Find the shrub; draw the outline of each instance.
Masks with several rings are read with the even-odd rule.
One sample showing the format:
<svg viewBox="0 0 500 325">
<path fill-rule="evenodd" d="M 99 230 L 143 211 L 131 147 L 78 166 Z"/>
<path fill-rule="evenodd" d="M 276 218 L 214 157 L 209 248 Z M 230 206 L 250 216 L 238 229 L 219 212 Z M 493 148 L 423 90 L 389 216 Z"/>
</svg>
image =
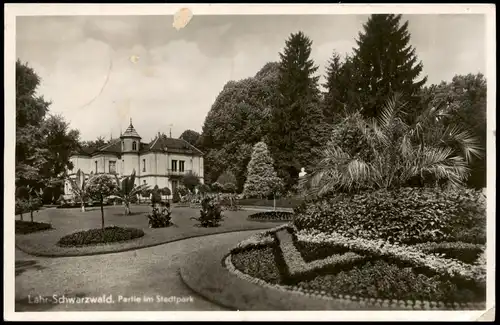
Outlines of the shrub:
<svg viewBox="0 0 500 325">
<path fill-rule="evenodd" d="M 446 258 L 456 259 L 469 264 L 476 262 L 480 254 L 484 251 L 485 247 L 481 245 L 459 242 L 444 242 L 440 243 L 430 242 L 428 243 L 420 244 L 415 247 L 427 253 L 431 253 L 441 255 Z"/>
<path fill-rule="evenodd" d="M 249 215 L 248 218 L 249 220 L 270 221 L 288 221 L 292 220 L 294 214 L 290 212 L 274 211 L 267 211 L 265 212 L 260 212 Z"/>
<path fill-rule="evenodd" d="M 103 229 L 92 229 L 78 232 L 62 237 L 57 244 L 60 246 L 82 246 L 93 245 L 101 243 L 109 243 L 125 241 L 137 238 L 144 236 L 144 232 L 142 230 L 134 228 L 123 228 L 115 226 L 111 226 Z"/>
<path fill-rule="evenodd" d="M 51 224 L 40 222 L 33 222 L 16 220 L 15 223 L 15 233 L 18 234 L 27 234 L 40 231 L 52 229 L 52 228 Z"/>
<path fill-rule="evenodd" d="M 343 194 L 333 198 L 316 202 L 310 205 L 294 219 L 295 226 L 299 229 L 315 229 L 324 232 L 334 231 L 345 235 L 372 239 L 381 238 L 396 243 L 414 244 L 430 241 L 460 241 L 483 244 L 486 240 L 486 226 L 485 199 L 481 191 L 468 190 L 464 189 L 443 191 L 437 189 L 421 188 L 404 188 L 396 191 L 389 191 L 383 190 L 352 195 Z"/>
<path fill-rule="evenodd" d="M 256 248 L 235 253 L 231 256 L 231 260 L 234 266 L 240 271 L 253 277 L 262 279 L 264 281 L 277 284 L 281 282 L 280 272 L 274 260 L 275 259 L 272 247 L 261 246 Z"/>
<path fill-rule="evenodd" d="M 158 228 L 167 227 L 171 225 L 171 212 L 165 204 L 161 204 L 164 206 L 161 209 L 154 207 L 151 213 L 148 214 L 149 223 L 149 227 L 152 228 Z"/>
<path fill-rule="evenodd" d="M 176 190 L 174 190 L 173 195 L 173 203 L 177 203 L 180 202 L 180 198 L 181 199 L 178 191 Z"/>
<path fill-rule="evenodd" d="M 217 227 L 223 219 L 222 209 L 220 205 L 215 198 L 206 198 L 202 200 L 202 208 L 200 211 L 200 217 L 196 218 L 192 217 L 191 219 L 197 220 L 199 222 L 199 226 L 204 227 Z"/>
</svg>

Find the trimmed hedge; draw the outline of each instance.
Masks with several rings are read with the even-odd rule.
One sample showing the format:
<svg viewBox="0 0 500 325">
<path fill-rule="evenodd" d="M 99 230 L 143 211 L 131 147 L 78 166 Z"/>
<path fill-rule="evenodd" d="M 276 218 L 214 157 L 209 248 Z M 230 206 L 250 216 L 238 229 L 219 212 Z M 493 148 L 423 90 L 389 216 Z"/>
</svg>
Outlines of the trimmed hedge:
<svg viewBox="0 0 500 325">
<path fill-rule="evenodd" d="M 107 243 L 115 243 L 130 240 L 144 236 L 143 230 L 134 228 L 123 228 L 115 226 L 105 227 L 104 230 L 100 229 L 93 229 L 81 231 L 64 236 L 58 242 L 58 246 L 83 246 Z"/>
<path fill-rule="evenodd" d="M 16 220 L 15 223 L 15 233 L 18 234 L 27 234 L 35 232 L 47 230 L 52 229 L 52 228 L 51 224 L 40 222 L 35 222 Z"/>
<path fill-rule="evenodd" d="M 424 252 L 442 255 L 443 257 L 453 259 L 459 260 L 466 263 L 471 264 L 475 263 L 478 259 L 479 255 L 484 251 L 485 247 L 482 245 L 459 242 L 442 242 L 440 243 L 432 242 L 416 245 L 416 247 Z"/>
<path fill-rule="evenodd" d="M 325 274 L 316 276 L 313 280 L 299 282 L 298 287 L 335 294 L 352 295 L 359 297 L 368 297 L 378 299 L 417 300 L 452 302 L 484 302 L 486 297 L 486 292 L 476 288 L 469 288 L 458 285 L 448 279 L 444 279 L 439 276 L 430 277 L 416 272 L 410 267 L 403 267 L 381 260 L 369 261 L 362 265 L 356 266 L 347 271 L 341 271 L 335 274 Z"/>
<path fill-rule="evenodd" d="M 260 212 L 252 214 L 248 216 L 248 220 L 265 221 L 291 221 L 293 217 L 294 214 L 292 212 L 272 211 L 267 211 L 265 212 Z"/>
<path fill-rule="evenodd" d="M 347 236 L 359 237 L 369 239 L 383 239 L 393 243 L 415 244 L 431 241 L 460 241 L 479 244 L 484 244 L 486 240 L 486 207 L 484 194 L 480 191 L 465 189 L 444 191 L 439 189 L 419 188 L 404 188 L 399 190 L 391 191 L 383 190 L 352 195 L 343 194 L 333 198 L 316 202 L 302 209 L 296 209 L 298 213 L 294 219 L 295 226 L 299 229 L 312 229 L 324 232 L 337 232 Z"/>
</svg>

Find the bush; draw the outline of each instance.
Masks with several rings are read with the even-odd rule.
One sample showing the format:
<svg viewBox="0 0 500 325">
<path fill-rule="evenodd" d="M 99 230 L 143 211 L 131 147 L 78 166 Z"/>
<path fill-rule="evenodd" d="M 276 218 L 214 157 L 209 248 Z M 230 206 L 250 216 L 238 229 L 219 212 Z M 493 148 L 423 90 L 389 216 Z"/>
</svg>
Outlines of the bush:
<svg viewBox="0 0 500 325">
<path fill-rule="evenodd" d="M 202 199 L 202 208 L 200 211 L 200 217 L 196 218 L 192 217 L 191 219 L 197 220 L 199 222 L 199 226 L 204 227 L 216 227 L 220 225 L 220 223 L 223 219 L 222 209 L 220 205 L 215 198 L 209 198 Z"/>
<path fill-rule="evenodd" d="M 27 234 L 35 232 L 47 230 L 52 229 L 52 228 L 51 224 L 40 222 L 33 222 L 16 220 L 15 223 L 15 233 L 18 234 Z"/>
<path fill-rule="evenodd" d="M 180 202 L 181 199 L 178 191 L 176 190 L 174 190 L 173 195 L 173 203 L 177 203 Z"/>
<path fill-rule="evenodd" d="M 294 214 L 290 212 L 274 211 L 267 211 L 265 212 L 260 212 L 249 215 L 248 218 L 249 220 L 270 221 L 288 221 L 292 220 Z"/>
<path fill-rule="evenodd" d="M 390 242 L 412 244 L 421 243 L 429 241 L 459 241 L 482 244 L 486 243 L 486 220 L 484 195 L 479 191 L 465 189 L 444 191 L 436 189 L 422 188 L 404 188 L 397 191 L 389 191 L 383 190 L 352 195 L 343 194 L 333 198 L 319 201 L 310 205 L 294 219 L 295 226 L 299 229 L 314 229 L 324 232 L 330 232 L 334 231 L 344 235 L 372 239 L 382 238 Z"/>
<path fill-rule="evenodd" d="M 152 212 L 148 214 L 149 223 L 149 227 L 152 228 L 158 228 L 167 227 L 171 225 L 171 212 L 165 204 L 162 205 L 164 206 L 160 209 L 156 208 L 153 208 Z"/>
<path fill-rule="evenodd" d="M 482 245 L 473 244 L 460 242 L 444 242 L 440 243 L 430 242 L 423 244 L 417 245 L 418 248 L 424 252 L 443 255 L 443 257 L 452 259 L 456 259 L 466 263 L 471 264 L 477 261 L 479 256 L 484 250 L 484 246 Z"/>
<path fill-rule="evenodd" d="M 110 243 L 130 240 L 144 236 L 144 232 L 142 230 L 134 228 L 123 228 L 115 226 L 111 226 L 103 229 L 92 229 L 78 232 L 62 237 L 58 242 L 58 246 L 82 246 L 93 245 L 103 243 Z"/>
</svg>

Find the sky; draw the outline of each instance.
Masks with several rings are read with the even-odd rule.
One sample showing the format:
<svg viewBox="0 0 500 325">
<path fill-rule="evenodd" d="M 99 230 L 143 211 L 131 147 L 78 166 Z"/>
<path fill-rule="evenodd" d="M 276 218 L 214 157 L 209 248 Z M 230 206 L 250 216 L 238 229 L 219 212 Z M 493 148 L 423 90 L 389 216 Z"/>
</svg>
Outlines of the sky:
<svg viewBox="0 0 500 325">
<path fill-rule="evenodd" d="M 51 101 L 50 114 L 61 114 L 72 127 L 80 130 L 82 140 L 94 140 L 99 136 L 116 137 L 128 127 L 130 119 L 144 141 L 149 141 L 160 131 L 177 138 L 186 128 L 201 132 L 204 120 L 217 96 L 228 81 L 254 76 L 265 63 L 278 60 L 287 38 L 291 33 L 302 31 L 313 40 L 311 56 L 319 67 L 318 75 L 324 76 L 325 67 L 334 50 L 342 54 L 351 53 L 362 26 L 368 20 L 368 15 L 307 15 L 285 16 L 254 15 L 242 16 L 228 15 L 194 16 L 185 28 L 178 30 L 172 27 L 173 16 L 25 16 L 16 18 L 16 55 L 20 60 L 29 64 L 42 79 L 37 93 Z M 404 15 L 403 20 L 409 20 L 410 41 L 424 67 L 423 75 L 428 76 L 428 84 L 451 80 L 455 74 L 486 73 L 486 50 L 485 15 L 428 15 Z"/>
</svg>

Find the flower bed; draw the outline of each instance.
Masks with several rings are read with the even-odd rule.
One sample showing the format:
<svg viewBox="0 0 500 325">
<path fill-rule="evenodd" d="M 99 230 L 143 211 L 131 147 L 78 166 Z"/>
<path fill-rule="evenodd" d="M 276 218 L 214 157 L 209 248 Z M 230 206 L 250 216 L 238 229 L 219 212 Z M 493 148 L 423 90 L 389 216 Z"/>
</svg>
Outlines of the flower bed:
<svg viewBox="0 0 500 325">
<path fill-rule="evenodd" d="M 58 242 L 58 246 L 68 246 L 72 247 L 79 246 L 84 246 L 100 244 L 113 243 L 130 240 L 144 236 L 144 232 L 142 230 L 134 228 L 124 228 L 113 226 L 104 228 L 104 230 L 100 229 L 92 229 L 78 232 L 62 237 Z"/>
<path fill-rule="evenodd" d="M 287 224 L 255 235 L 242 242 L 232 250 L 226 263 L 245 276 L 258 279 L 255 283 L 263 283 L 267 286 L 276 286 L 282 290 L 284 286 L 294 291 L 301 291 L 326 298 L 356 300 L 362 305 L 378 304 L 382 306 L 407 309 L 476 309 L 484 304 L 486 294 L 484 246 L 461 243 L 428 243 L 411 246 L 392 244 L 380 239 L 375 240 L 353 237 L 347 237 L 334 232 L 326 233 L 313 230 L 299 230 L 292 225 Z M 454 259 L 452 255 L 461 250 L 469 254 L 466 261 Z M 443 255 L 446 250 L 448 256 Z"/>
<path fill-rule="evenodd" d="M 40 222 L 35 222 L 16 220 L 15 223 L 15 233 L 18 234 L 27 234 L 35 232 L 47 230 L 52 229 L 52 228 L 51 224 Z"/>
<path fill-rule="evenodd" d="M 291 221 L 293 217 L 294 214 L 292 212 L 274 211 L 267 211 L 265 212 L 260 212 L 252 214 L 248 216 L 248 220 L 253 221 Z"/>
</svg>

